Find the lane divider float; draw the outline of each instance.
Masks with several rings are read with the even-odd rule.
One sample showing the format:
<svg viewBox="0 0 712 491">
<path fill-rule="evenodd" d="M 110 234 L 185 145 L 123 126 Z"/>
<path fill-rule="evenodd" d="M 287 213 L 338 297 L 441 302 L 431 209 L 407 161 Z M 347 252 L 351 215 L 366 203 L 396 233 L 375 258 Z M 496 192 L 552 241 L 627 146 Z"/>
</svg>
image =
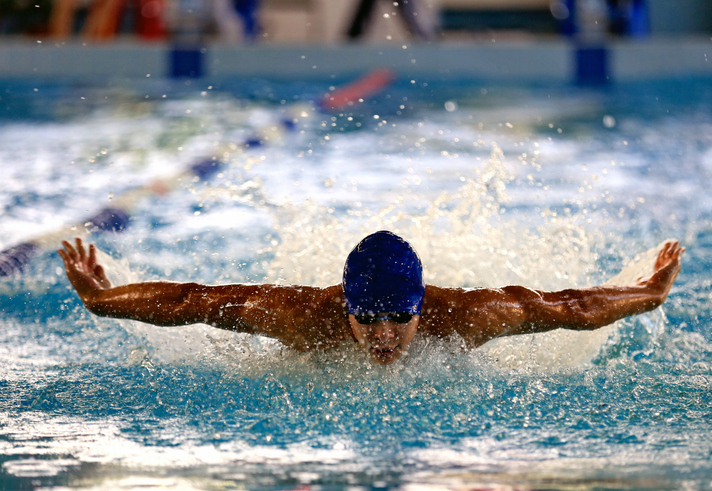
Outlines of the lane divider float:
<svg viewBox="0 0 712 491">
<path fill-rule="evenodd" d="M 85 235 L 95 231 L 114 232 L 121 232 L 128 227 L 131 219 L 131 210 L 139 200 L 152 196 L 162 196 L 187 179 L 207 180 L 224 165 L 224 160 L 211 157 L 197 162 L 184 171 L 173 177 L 155 180 L 149 184 L 129 191 L 114 201 L 112 205 L 104 208 L 82 222 L 71 224 L 59 230 L 47 233 L 0 251 L 0 277 L 8 277 L 20 274 L 33 257 L 45 249 L 54 249 L 63 240 L 70 236 Z M 382 68 L 370 72 L 353 82 L 328 92 L 321 100 L 314 103 L 317 109 L 326 112 L 345 110 L 358 104 L 366 98 L 376 94 L 392 83 L 395 78 L 394 74 L 390 69 Z M 250 137 L 243 142 L 241 148 L 251 148 L 261 146 L 271 138 L 267 135 Z M 279 124 L 284 130 L 294 131 L 297 127 L 292 119 L 283 119 Z"/>
<path fill-rule="evenodd" d="M 156 180 L 147 185 L 131 190 L 119 198 L 110 206 L 102 209 L 90 217 L 80 222 L 68 225 L 59 230 L 45 234 L 6 249 L 0 252 L 0 277 L 7 277 L 21 273 L 29 261 L 42 250 L 49 247 L 54 247 L 62 240 L 71 235 L 85 235 L 91 232 L 100 231 L 121 232 L 128 227 L 131 217 L 131 210 L 138 200 L 151 196 L 159 196 L 165 194 L 187 178 L 205 180 L 209 178 L 221 168 L 223 162 L 217 159 L 212 158 L 199 161 L 171 179 L 167 178 Z"/>
</svg>

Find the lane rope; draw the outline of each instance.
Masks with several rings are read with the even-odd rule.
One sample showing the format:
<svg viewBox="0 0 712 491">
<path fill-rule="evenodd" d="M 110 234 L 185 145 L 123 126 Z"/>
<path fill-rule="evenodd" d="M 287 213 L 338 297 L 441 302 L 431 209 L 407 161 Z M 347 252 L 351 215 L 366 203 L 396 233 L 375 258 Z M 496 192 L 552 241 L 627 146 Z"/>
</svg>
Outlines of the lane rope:
<svg viewBox="0 0 712 491">
<path fill-rule="evenodd" d="M 225 165 L 225 160 L 212 157 L 205 159 L 201 159 L 173 177 L 154 180 L 149 184 L 129 191 L 114 201 L 111 206 L 103 208 L 85 220 L 68 225 L 58 230 L 47 233 L 0 251 L 0 277 L 8 277 L 21 274 L 24 268 L 32 258 L 44 250 L 56 248 L 61 241 L 69 237 L 84 236 L 96 231 L 120 233 L 129 226 L 131 219 L 131 211 L 138 201 L 153 196 L 162 196 L 183 182 L 192 182 L 194 178 L 207 181 Z M 355 81 L 327 93 L 314 105 L 319 111 L 330 112 L 351 108 L 384 89 L 394 81 L 395 75 L 390 69 L 382 68 L 371 71 Z M 269 132 L 274 133 L 274 128 L 270 128 L 266 134 L 249 137 L 237 148 L 253 148 L 263 145 L 270 140 Z M 287 132 L 297 129 L 292 119 L 283 119 L 279 124 Z"/>
</svg>

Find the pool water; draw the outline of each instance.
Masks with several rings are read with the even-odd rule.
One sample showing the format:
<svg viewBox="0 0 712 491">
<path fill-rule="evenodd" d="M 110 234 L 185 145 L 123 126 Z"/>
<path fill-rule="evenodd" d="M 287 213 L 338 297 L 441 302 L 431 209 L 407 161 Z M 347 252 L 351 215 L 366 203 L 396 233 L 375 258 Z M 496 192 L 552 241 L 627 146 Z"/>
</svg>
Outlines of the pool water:
<svg viewBox="0 0 712 491">
<path fill-rule="evenodd" d="M 416 338 L 408 356 L 391 367 L 374 366 L 354 345 L 326 353 L 295 353 L 270 340 L 197 326 L 164 328 L 91 316 L 70 289 L 57 254 L 45 247 L 19 275 L 0 279 L 0 483 L 1 489 L 712 489 L 712 276 L 712 200 L 712 90 L 706 79 L 614 86 L 598 91 L 561 87 L 506 87 L 468 82 L 403 80 L 347 112 L 321 113 L 310 103 L 333 84 L 264 81 L 118 82 L 107 84 L 8 82 L 0 103 L 0 166 L 0 250 L 76 224 L 66 235 L 83 234 L 85 218 L 159 178 L 175 182 L 175 173 L 208 156 L 223 159 L 221 171 L 207 179 L 183 178 L 170 193 L 153 193 L 132 202 L 130 226 L 121 233 L 91 232 L 114 282 L 163 279 L 211 283 L 270 282 L 326 285 L 339 282 L 345 255 L 362 236 L 384 227 L 404 235 L 421 254 L 428 283 L 467 287 L 519 284 L 535 288 L 558 289 L 604 283 L 630 263 L 624 282 L 646 274 L 651 260 L 635 258 L 674 237 L 687 248 L 680 276 L 663 309 L 622 321 L 595 333 L 560 332 L 500 340 L 473 352 L 463 352 L 457 339 L 436 341 Z"/>
</svg>

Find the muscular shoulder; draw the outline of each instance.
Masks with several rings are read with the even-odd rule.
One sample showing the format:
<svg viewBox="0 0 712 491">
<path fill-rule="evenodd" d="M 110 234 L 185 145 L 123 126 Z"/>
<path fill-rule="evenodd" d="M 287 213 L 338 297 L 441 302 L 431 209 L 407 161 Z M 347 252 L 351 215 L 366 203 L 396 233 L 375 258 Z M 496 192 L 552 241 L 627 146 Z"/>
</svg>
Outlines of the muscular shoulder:
<svg viewBox="0 0 712 491">
<path fill-rule="evenodd" d="M 341 327 L 349 325 L 346 310 L 346 304 L 341 284 L 327 287 L 292 287 L 296 290 L 292 299 L 291 314 L 296 324 L 304 327 L 315 326 L 317 333 L 329 333 L 336 336 Z"/>
<path fill-rule="evenodd" d="M 328 287 L 293 287 L 288 314 L 291 319 L 287 323 L 287 331 L 292 338 L 283 340 L 292 347 L 300 350 L 326 349 L 337 345 L 350 337 L 351 330 L 348 323 L 342 285 L 335 285 Z"/>
<path fill-rule="evenodd" d="M 278 339 L 288 346 L 301 350 L 326 348 L 339 343 L 346 339 L 349 331 L 342 286 L 338 285 L 327 287 L 260 285 L 243 286 L 236 285 L 225 287 L 218 287 L 221 293 L 215 299 L 215 307 L 221 310 L 219 327 L 268 336 Z"/>
<path fill-rule="evenodd" d="M 511 287 L 499 289 L 480 288 L 474 289 L 446 288 L 427 285 L 421 315 L 421 326 L 424 333 L 441 337 L 459 333 L 470 346 L 478 346 L 497 336 L 511 324 L 521 321 L 522 311 L 516 292 L 510 291 Z"/>
</svg>

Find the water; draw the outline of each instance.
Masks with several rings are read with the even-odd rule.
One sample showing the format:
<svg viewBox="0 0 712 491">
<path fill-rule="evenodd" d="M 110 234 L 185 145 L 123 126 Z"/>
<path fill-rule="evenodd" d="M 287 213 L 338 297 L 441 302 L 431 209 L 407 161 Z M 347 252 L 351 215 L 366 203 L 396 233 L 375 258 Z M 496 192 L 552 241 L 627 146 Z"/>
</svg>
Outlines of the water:
<svg viewBox="0 0 712 491">
<path fill-rule="evenodd" d="M 507 339 L 470 353 L 460 351 L 458 340 L 416 340 L 409 358 L 391 367 L 376 367 L 354 345 L 329 353 L 296 354 L 267 339 L 222 332 L 202 326 L 158 328 L 132 322 L 96 318 L 86 312 L 68 286 L 58 256 L 48 247 L 31 261 L 23 275 L 0 281 L 0 486 L 4 489 L 346 489 L 712 489 L 712 332 L 710 328 L 711 204 L 708 191 L 712 166 L 712 110 L 708 81 L 650 83 L 591 91 L 560 87 L 514 87 L 401 80 L 387 91 L 344 114 L 321 114 L 308 103 L 331 84 L 219 81 L 116 83 L 109 85 L 6 83 L 0 132 L 2 249 L 78 223 L 121 200 L 130 190 L 178 172 L 198 159 L 216 155 L 227 162 L 220 173 L 205 181 L 184 180 L 170 193 L 135 200 L 130 227 L 121 234 L 92 233 L 115 281 L 153 280 L 330 284 L 338 282 L 345 255 L 362 235 L 384 227 L 405 235 L 422 255 L 428 283 L 468 287 L 513 284 L 555 289 L 604 283 L 641 254 L 672 236 L 687 246 L 682 272 L 664 308 L 592 333 L 560 333 Z M 239 144 L 252 136 L 269 135 L 266 145 L 244 149 Z M 297 121 L 294 132 L 280 131 L 283 118 Z M 645 260 L 628 272 L 628 280 L 644 273 Z"/>
</svg>

